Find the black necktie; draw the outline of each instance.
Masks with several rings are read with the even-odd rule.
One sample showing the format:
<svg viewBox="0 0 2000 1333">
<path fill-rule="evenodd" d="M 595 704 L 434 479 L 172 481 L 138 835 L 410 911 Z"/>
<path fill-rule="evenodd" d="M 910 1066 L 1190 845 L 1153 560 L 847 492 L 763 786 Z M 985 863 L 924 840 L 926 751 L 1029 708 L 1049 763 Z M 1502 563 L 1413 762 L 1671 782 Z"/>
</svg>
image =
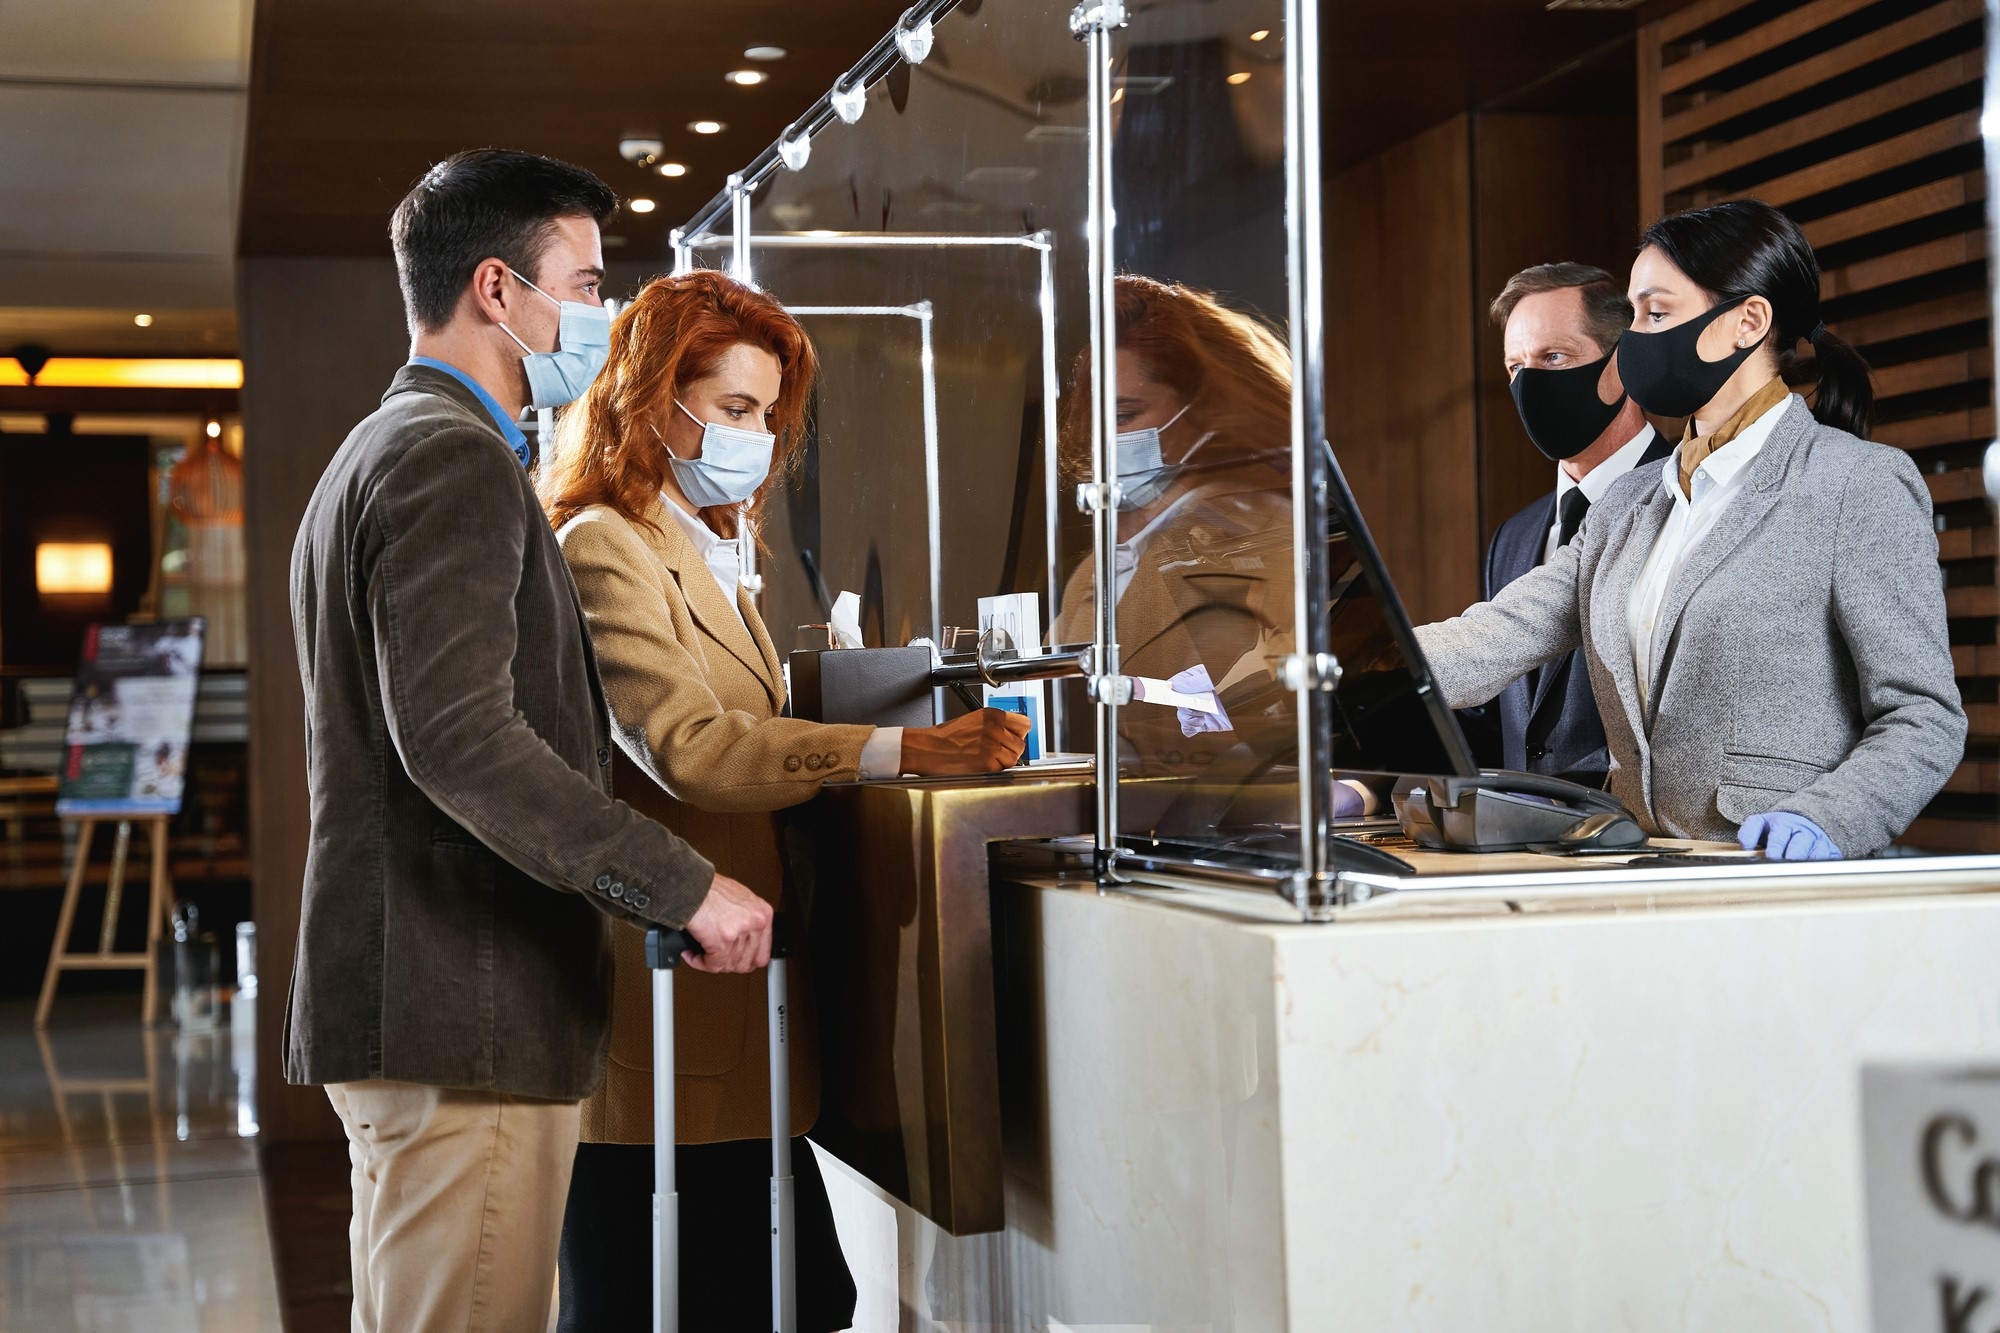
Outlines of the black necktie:
<svg viewBox="0 0 2000 1333">
<path fill-rule="evenodd" d="M 1578 530 L 1589 507 L 1590 501 L 1579 487 L 1573 487 L 1562 495 L 1559 505 L 1559 535 L 1558 548 L 1568 545 Z"/>
</svg>

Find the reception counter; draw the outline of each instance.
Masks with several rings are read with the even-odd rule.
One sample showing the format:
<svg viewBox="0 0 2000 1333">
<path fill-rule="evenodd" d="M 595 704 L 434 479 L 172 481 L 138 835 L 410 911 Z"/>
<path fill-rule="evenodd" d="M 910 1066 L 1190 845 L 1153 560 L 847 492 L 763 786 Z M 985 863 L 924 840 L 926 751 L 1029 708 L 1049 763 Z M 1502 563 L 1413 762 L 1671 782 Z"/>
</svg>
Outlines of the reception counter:
<svg viewBox="0 0 2000 1333">
<path fill-rule="evenodd" d="M 1858 1087 L 1864 1062 L 1991 1058 L 2000 1042 L 2000 861 L 1983 858 L 1656 870 L 1518 866 L 1389 884 L 1325 924 L 1304 924 L 1278 897 L 1204 886 L 1101 888 L 1039 847 L 997 847 L 990 893 L 1003 1229 L 957 1237 L 851 1170 L 828 1174 L 863 1296 L 954 1327 L 1292 1330 L 1861 1329 L 1868 1326 Z"/>
</svg>

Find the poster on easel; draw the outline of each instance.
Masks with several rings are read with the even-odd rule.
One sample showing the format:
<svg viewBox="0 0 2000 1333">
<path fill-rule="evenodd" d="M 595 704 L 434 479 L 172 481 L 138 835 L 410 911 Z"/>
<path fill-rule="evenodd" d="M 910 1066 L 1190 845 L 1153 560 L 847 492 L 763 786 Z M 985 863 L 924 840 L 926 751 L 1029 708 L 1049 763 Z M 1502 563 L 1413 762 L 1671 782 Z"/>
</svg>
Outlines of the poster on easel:
<svg viewBox="0 0 2000 1333">
<path fill-rule="evenodd" d="M 85 636 L 76 683 L 69 710 L 57 810 L 58 816 L 127 818 L 178 814 L 183 799 L 203 646 L 204 620 L 197 618 L 146 623 L 90 626 Z"/>
</svg>

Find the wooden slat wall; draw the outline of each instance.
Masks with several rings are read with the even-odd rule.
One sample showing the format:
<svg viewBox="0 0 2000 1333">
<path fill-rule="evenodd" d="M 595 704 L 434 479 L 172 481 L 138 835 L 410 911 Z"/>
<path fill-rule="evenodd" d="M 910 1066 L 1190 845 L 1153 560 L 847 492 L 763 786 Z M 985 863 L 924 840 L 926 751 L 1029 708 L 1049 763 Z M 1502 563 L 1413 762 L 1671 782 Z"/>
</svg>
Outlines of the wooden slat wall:
<svg viewBox="0 0 2000 1333">
<path fill-rule="evenodd" d="M 1820 253 L 1826 323 L 1859 347 L 1875 368 L 1879 409 L 1875 439 L 1909 451 L 1928 479 L 1936 508 L 1954 651 L 1972 733 L 1964 763 L 1905 841 L 1937 851 L 2000 851 L 2000 592 L 1994 571 L 2000 551 L 1980 472 L 1985 447 L 1994 437 L 1992 312 L 1987 280 L 1986 180 L 1979 126 L 1985 62 L 1985 0 L 1697 0 L 1640 31 L 1640 208 L 1642 217 L 1737 197 L 1757 197 L 1788 211 Z"/>
</svg>

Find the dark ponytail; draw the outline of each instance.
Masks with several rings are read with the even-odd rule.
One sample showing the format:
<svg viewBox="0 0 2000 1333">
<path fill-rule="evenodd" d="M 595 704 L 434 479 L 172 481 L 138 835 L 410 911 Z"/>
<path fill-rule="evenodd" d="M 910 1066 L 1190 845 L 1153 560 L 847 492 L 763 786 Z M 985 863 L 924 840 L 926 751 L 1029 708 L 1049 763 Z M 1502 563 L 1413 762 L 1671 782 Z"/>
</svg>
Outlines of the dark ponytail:
<svg viewBox="0 0 2000 1333">
<path fill-rule="evenodd" d="M 1819 314 L 1821 273 L 1816 257 L 1798 226 L 1781 211 L 1756 200 L 1736 200 L 1673 214 L 1654 222 L 1643 234 L 1639 248 L 1656 247 L 1684 274 L 1719 301 L 1761 294 L 1772 306 L 1774 328 L 1767 341 L 1775 352 L 1780 374 L 1789 385 L 1800 386 L 1817 382 L 1813 412 L 1820 422 L 1865 438 L 1873 421 L 1874 394 L 1866 361 L 1849 343 L 1825 328 Z M 1795 350 L 1801 340 L 1810 343 L 1814 354 L 1808 361 Z"/>
</svg>

